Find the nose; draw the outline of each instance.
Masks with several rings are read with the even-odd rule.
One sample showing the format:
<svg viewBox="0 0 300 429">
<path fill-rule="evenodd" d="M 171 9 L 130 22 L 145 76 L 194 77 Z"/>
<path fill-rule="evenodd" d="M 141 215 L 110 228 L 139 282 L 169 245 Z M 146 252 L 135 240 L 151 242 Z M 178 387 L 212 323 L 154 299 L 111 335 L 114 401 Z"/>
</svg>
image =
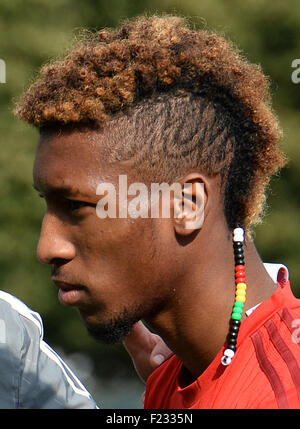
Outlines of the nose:
<svg viewBox="0 0 300 429">
<path fill-rule="evenodd" d="M 40 237 L 37 249 L 37 257 L 40 262 L 47 264 L 52 264 L 56 259 L 70 260 L 74 258 L 76 253 L 74 244 L 67 238 L 67 234 L 66 228 L 63 224 L 54 214 L 46 213 L 43 220 Z"/>
</svg>

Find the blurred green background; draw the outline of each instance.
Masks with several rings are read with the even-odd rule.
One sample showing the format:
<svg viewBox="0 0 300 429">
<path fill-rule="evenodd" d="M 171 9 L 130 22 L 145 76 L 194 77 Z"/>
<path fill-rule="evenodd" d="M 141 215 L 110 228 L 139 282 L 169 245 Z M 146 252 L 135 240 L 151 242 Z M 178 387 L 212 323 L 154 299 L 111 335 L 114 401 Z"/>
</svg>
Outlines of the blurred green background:
<svg viewBox="0 0 300 429">
<path fill-rule="evenodd" d="M 75 369 L 100 406 L 107 408 L 142 408 L 141 397 L 144 387 L 137 378 L 127 355 L 121 346 L 101 346 L 88 336 L 76 310 L 64 308 L 58 303 L 55 289 L 49 279 L 49 268 L 40 264 L 36 258 L 36 248 L 43 211 L 43 202 L 32 189 L 32 166 L 38 133 L 12 116 L 12 107 L 14 102 L 33 79 L 43 63 L 63 53 L 82 28 L 99 29 L 103 27 L 116 26 L 121 19 L 134 16 L 143 12 L 155 13 L 166 12 L 180 14 L 189 17 L 195 27 L 214 30 L 235 42 L 250 61 L 261 64 L 264 71 L 271 78 L 274 107 L 279 117 L 284 132 L 283 147 L 290 160 L 280 176 L 272 181 L 268 201 L 269 206 L 264 222 L 256 228 L 255 240 L 264 262 L 281 262 L 289 267 L 292 286 L 295 294 L 300 298 L 300 231 L 299 227 L 300 215 L 300 146 L 298 141 L 300 104 L 300 84 L 293 83 L 291 79 L 293 59 L 300 58 L 300 2 L 287 0 L 142 0 L 0 0 L 0 58 L 6 62 L 6 83 L 0 84 L 0 101 L 1 105 L 0 126 L 1 145 L 0 156 L 0 287 L 22 299 L 25 303 L 42 315 L 44 321 L 46 341 L 66 358 Z"/>
</svg>

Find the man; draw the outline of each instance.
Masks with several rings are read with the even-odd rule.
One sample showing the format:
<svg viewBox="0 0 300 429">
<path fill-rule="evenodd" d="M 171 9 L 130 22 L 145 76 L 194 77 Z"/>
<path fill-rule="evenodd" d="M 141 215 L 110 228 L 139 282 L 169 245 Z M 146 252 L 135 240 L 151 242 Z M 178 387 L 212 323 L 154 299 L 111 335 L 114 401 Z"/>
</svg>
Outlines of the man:
<svg viewBox="0 0 300 429">
<path fill-rule="evenodd" d="M 90 394 L 66 364 L 58 355 L 43 339 L 43 327 L 42 320 L 39 314 L 29 309 L 25 304 L 15 297 L 3 291 L 0 291 L 0 409 L 65 409 L 88 408 L 93 409 L 98 408 Z"/>
<path fill-rule="evenodd" d="M 145 408 L 282 408 L 299 406 L 299 345 L 292 341 L 291 322 L 299 317 L 299 304 L 291 293 L 288 281 L 274 282 L 263 265 L 251 237 L 251 229 L 262 214 L 266 187 L 270 179 L 286 162 L 279 145 L 281 131 L 271 109 L 268 84 L 259 67 L 246 62 L 227 41 L 213 33 L 191 30 L 183 19 L 175 16 L 153 17 L 142 16 L 126 22 L 115 30 L 102 30 L 83 40 L 64 58 L 43 68 L 38 79 L 22 97 L 16 109 L 17 116 L 35 126 L 40 133 L 33 174 L 35 187 L 47 204 L 38 247 L 38 259 L 53 266 L 52 276 L 61 304 L 77 307 L 90 333 L 99 340 L 111 343 L 124 339 L 133 330 L 126 343 L 141 373 L 150 373 L 149 369 L 140 367 L 141 356 L 145 356 L 147 368 L 154 350 L 163 343 L 137 323 L 142 319 L 162 338 L 174 354 L 150 376 L 147 383 Z M 146 192 L 159 184 L 180 185 L 180 191 L 170 192 L 170 216 L 165 215 L 163 198 L 156 200 L 159 215 L 152 215 L 154 197 Z M 133 349 L 139 335 L 148 343 L 148 350 Z M 192 223 L 199 214 L 202 223 Z"/>
</svg>

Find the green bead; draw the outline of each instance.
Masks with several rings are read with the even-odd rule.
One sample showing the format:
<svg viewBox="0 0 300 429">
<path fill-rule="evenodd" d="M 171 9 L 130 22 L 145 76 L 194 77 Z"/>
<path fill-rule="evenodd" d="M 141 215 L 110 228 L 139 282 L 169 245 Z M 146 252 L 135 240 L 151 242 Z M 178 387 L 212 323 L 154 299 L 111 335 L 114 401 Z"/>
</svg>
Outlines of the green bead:
<svg viewBox="0 0 300 429">
<path fill-rule="evenodd" d="M 242 313 L 243 312 L 243 308 L 242 308 L 238 306 L 236 306 L 234 305 L 232 312 Z"/>
<path fill-rule="evenodd" d="M 239 301 L 235 301 L 234 306 L 234 307 L 238 307 L 243 308 L 244 307 L 244 303 Z"/>
<path fill-rule="evenodd" d="M 231 316 L 232 319 L 239 320 L 241 319 L 241 313 L 235 312 L 233 312 Z"/>
</svg>

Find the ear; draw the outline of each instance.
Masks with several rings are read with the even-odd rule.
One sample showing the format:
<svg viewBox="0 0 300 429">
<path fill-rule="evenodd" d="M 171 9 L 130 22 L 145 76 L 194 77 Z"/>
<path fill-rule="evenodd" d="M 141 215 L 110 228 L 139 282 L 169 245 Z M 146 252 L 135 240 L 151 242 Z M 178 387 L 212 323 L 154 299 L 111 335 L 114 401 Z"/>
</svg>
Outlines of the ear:
<svg viewBox="0 0 300 429">
<path fill-rule="evenodd" d="M 204 176 L 197 174 L 190 174 L 181 181 L 182 190 L 181 195 L 174 198 L 174 226 L 176 233 L 183 236 L 187 236 L 191 234 L 196 230 L 202 227 L 204 220 L 204 216 L 208 193 L 209 185 L 208 181 Z"/>
</svg>

